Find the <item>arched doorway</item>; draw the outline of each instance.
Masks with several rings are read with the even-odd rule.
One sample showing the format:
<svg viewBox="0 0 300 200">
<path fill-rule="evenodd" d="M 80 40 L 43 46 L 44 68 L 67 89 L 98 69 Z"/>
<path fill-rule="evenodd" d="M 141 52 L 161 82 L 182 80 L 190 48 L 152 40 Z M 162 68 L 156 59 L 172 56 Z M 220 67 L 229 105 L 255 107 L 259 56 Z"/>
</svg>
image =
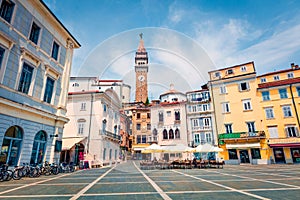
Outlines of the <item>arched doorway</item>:
<svg viewBox="0 0 300 200">
<path fill-rule="evenodd" d="M 30 163 L 31 164 L 41 164 L 43 161 L 45 153 L 46 147 L 47 138 L 47 134 L 43 131 L 39 131 L 35 136 L 33 145 L 32 150 L 31 158 Z"/>
<path fill-rule="evenodd" d="M 20 152 L 21 145 L 23 137 L 23 131 L 20 127 L 16 126 L 11 126 L 13 127 L 8 128 L 6 132 L 5 133 L 1 149 L 0 158 L 0 164 L 8 164 L 9 166 L 13 166 L 18 165 L 18 163 Z"/>
</svg>

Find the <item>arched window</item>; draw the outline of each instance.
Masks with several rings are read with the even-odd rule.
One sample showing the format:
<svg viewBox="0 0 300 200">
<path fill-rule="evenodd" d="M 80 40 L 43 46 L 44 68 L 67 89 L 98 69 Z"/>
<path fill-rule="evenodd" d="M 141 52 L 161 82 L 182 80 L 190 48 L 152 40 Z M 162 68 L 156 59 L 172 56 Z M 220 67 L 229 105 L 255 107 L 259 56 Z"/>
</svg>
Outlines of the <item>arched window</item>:
<svg viewBox="0 0 300 200">
<path fill-rule="evenodd" d="M 179 111 L 175 111 L 175 120 L 180 120 L 180 112 Z"/>
<path fill-rule="evenodd" d="M 47 134 L 43 131 L 39 131 L 35 136 L 33 145 L 32 150 L 32 151 L 31 157 L 30 164 L 41 164 L 43 161 L 46 148 L 47 136 Z"/>
<path fill-rule="evenodd" d="M 23 137 L 23 131 L 20 127 L 16 126 L 13 126 L 8 129 L 7 130 L 5 133 L 2 145 L 0 156 L 0 164 L 8 164 L 9 166 L 13 166 L 18 165 L 18 162 L 20 153 L 20 149 Z"/>
<path fill-rule="evenodd" d="M 154 128 L 152 133 L 153 133 L 154 136 L 157 136 L 158 132 L 157 134 L 157 130 L 158 129 Z"/>
<path fill-rule="evenodd" d="M 164 129 L 163 132 L 163 139 L 168 139 L 168 134 L 166 129 Z"/>
<path fill-rule="evenodd" d="M 163 112 L 159 112 L 159 122 L 163 122 Z"/>
<path fill-rule="evenodd" d="M 169 139 L 174 139 L 174 133 L 173 129 L 170 129 L 169 132 Z"/>
<path fill-rule="evenodd" d="M 153 141 L 157 142 L 157 138 L 158 132 L 156 128 L 154 128 L 152 134 L 154 135 L 152 137 Z"/>
<path fill-rule="evenodd" d="M 112 149 L 110 149 L 109 154 L 109 160 L 112 160 Z"/>
<path fill-rule="evenodd" d="M 106 148 L 104 148 L 103 151 L 103 161 L 107 160 L 106 159 Z"/>
<path fill-rule="evenodd" d="M 102 134 L 106 134 L 106 130 L 107 120 L 105 119 L 103 120 L 102 121 Z"/>
<path fill-rule="evenodd" d="M 180 132 L 178 128 L 176 128 L 175 133 L 175 137 L 176 139 L 180 139 Z"/>
</svg>

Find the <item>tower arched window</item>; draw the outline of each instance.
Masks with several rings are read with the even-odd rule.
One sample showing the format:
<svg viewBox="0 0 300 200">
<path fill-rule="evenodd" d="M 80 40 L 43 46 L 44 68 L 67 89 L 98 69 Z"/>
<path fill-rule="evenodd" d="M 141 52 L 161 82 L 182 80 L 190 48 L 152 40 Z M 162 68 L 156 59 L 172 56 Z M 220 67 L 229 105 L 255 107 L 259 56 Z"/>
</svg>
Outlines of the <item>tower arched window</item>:
<svg viewBox="0 0 300 200">
<path fill-rule="evenodd" d="M 169 139 L 174 139 L 174 133 L 173 129 L 170 129 L 169 132 Z"/>
<path fill-rule="evenodd" d="M 164 129 L 163 132 L 163 139 L 168 139 L 168 134 L 166 129 Z"/>
<path fill-rule="evenodd" d="M 175 137 L 176 139 L 180 139 L 180 132 L 178 128 L 176 128 L 175 133 Z"/>
</svg>

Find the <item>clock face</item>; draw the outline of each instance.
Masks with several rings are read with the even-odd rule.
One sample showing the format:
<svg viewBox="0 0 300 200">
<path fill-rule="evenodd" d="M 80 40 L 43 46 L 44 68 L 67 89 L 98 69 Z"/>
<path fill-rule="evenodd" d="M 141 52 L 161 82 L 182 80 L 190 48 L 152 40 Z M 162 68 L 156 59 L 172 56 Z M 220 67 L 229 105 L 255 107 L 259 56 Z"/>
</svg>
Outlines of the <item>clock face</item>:
<svg viewBox="0 0 300 200">
<path fill-rule="evenodd" d="M 144 81 L 145 79 L 146 78 L 142 75 L 138 76 L 138 78 L 139 81 Z"/>
</svg>

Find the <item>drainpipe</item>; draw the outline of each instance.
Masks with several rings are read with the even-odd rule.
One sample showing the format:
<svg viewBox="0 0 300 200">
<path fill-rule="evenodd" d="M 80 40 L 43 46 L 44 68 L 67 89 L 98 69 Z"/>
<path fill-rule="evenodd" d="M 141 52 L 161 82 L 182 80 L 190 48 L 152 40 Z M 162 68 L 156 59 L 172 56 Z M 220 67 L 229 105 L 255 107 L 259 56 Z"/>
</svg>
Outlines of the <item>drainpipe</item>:
<svg viewBox="0 0 300 200">
<path fill-rule="evenodd" d="M 300 123 L 299 116 L 297 110 L 295 101 L 294 96 L 292 90 L 292 84 L 289 85 L 289 86 L 292 99 L 292 101 L 295 112 L 298 125 L 298 128 L 300 128 Z"/>
<path fill-rule="evenodd" d="M 90 113 L 89 128 L 87 142 L 87 153 L 89 153 L 90 141 L 91 130 L 92 118 L 93 105 L 94 97 L 93 93 L 91 93 L 91 104 Z"/>
<path fill-rule="evenodd" d="M 213 132 L 214 136 L 216 133 L 216 138 L 218 146 L 219 146 L 219 142 L 218 135 L 219 135 L 217 122 L 216 115 L 215 103 L 214 99 L 213 90 L 212 83 L 208 84 L 210 85 L 210 94 L 211 102 L 210 100 L 211 104 L 212 102 L 213 110 L 214 123 L 216 130 L 215 128 L 215 132 Z"/>
</svg>

